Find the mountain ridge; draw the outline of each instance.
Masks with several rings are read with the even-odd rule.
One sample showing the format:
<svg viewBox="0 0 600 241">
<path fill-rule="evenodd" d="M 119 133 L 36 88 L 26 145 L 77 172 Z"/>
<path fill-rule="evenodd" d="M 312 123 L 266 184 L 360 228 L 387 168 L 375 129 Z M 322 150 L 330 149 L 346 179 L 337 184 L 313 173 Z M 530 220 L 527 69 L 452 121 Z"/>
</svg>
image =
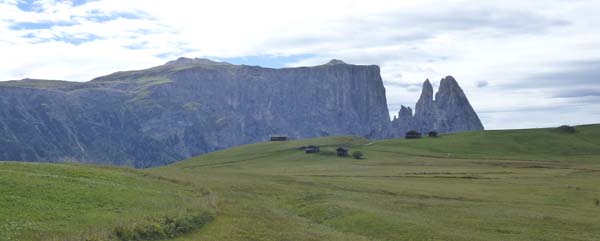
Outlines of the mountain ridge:
<svg viewBox="0 0 600 241">
<path fill-rule="evenodd" d="M 122 71 L 99 77 L 87 82 L 17 81 L 0 85 L 0 155 L 0 160 L 62 162 L 69 161 L 150 167 L 167 164 L 193 156 L 234 146 L 268 140 L 269 134 L 282 133 L 296 139 L 335 135 L 354 135 L 375 139 L 403 136 L 403 130 L 393 128 L 394 122 L 390 121 L 385 90 L 378 65 L 353 65 L 334 59 L 325 64 L 311 67 L 285 68 L 276 69 L 245 65 L 237 65 L 204 59 L 180 58 L 162 65 L 142 70 Z"/>
<path fill-rule="evenodd" d="M 89 82 L 52 85 L 37 83 L 21 88 L 18 81 L 0 86 L 0 142 L 1 146 L 0 159 L 5 160 L 61 162 L 68 161 L 87 162 L 148 167 L 167 164 L 193 156 L 233 146 L 267 140 L 271 133 L 285 133 L 294 138 L 305 138 L 321 136 L 348 134 L 378 138 L 389 137 L 389 117 L 384 87 L 377 66 L 360 66 L 340 63 L 310 67 L 273 69 L 243 65 L 216 64 L 203 60 L 179 59 L 179 61 L 143 70 L 118 72 L 96 78 Z"/>
</svg>

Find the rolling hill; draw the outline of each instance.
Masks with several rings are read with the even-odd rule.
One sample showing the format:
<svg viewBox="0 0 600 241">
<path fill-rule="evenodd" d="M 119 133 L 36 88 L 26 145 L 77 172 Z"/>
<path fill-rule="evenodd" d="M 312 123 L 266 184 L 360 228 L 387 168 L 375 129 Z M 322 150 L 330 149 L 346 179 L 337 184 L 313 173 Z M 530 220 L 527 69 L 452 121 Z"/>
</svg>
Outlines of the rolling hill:
<svg viewBox="0 0 600 241">
<path fill-rule="evenodd" d="M 201 214 L 211 220 L 178 236 L 173 240 L 600 240 L 600 208 L 600 125 L 576 126 L 577 133 L 563 133 L 554 128 L 542 129 L 466 132 L 416 140 L 395 139 L 374 141 L 350 136 L 341 136 L 282 142 L 269 142 L 246 145 L 215 152 L 164 167 L 141 170 L 62 164 L 3 163 L 0 167 L 0 188 L 2 192 L 0 219 L 4 233 L 11 233 L 10 240 L 59 239 L 55 237 L 83 237 L 87 234 L 95 234 L 92 227 L 107 227 L 98 232 L 108 237 L 125 224 L 149 222 L 153 217 Z M 362 151 L 366 157 L 360 160 L 335 156 L 335 149 L 340 146 Z M 306 154 L 298 147 L 319 144 L 321 153 Z M 15 214 L 24 214 L 15 221 Z M 97 181 L 94 188 L 88 187 Z"/>
<path fill-rule="evenodd" d="M 211 221 L 213 213 L 210 204 L 211 194 L 204 190 L 198 189 L 193 185 L 150 175 L 146 173 L 127 168 L 98 167 L 72 164 L 53 164 L 0 162 L 0 240 L 136 240 L 131 237 L 163 237 L 180 235 Z M 176 233 L 168 229 L 172 228 L 180 228 Z"/>
</svg>

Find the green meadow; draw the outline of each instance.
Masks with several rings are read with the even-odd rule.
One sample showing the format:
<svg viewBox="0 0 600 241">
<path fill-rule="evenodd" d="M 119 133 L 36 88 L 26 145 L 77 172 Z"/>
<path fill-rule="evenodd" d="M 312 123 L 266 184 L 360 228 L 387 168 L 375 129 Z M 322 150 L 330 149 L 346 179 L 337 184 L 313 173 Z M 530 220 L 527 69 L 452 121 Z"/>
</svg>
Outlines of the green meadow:
<svg viewBox="0 0 600 241">
<path fill-rule="evenodd" d="M 0 164 L 0 241 L 19 240 L 121 240 L 128 235 L 134 234 L 147 239 L 152 236 L 161 238 L 161 234 L 152 234 L 156 231 L 166 233 L 165 218 L 185 220 L 189 224 L 192 219 L 200 217 L 207 219 L 212 218 L 211 197 L 202 194 L 202 190 L 196 190 L 194 186 L 128 168 L 100 167 L 72 164 L 51 164 L 5 162 Z"/>
<path fill-rule="evenodd" d="M 293 141 L 256 143 L 207 154 L 164 167 L 141 170 L 68 164 L 0 163 L 0 240 L 325 240 L 600 240 L 600 125 L 576 126 L 576 133 L 563 133 L 554 128 L 498 131 L 467 132 L 413 140 L 398 139 L 373 141 L 351 136 L 321 138 Z M 363 159 L 336 156 L 335 149 L 340 146 L 364 153 Z M 321 153 L 307 154 L 298 147 L 312 144 L 321 146 Z"/>
</svg>

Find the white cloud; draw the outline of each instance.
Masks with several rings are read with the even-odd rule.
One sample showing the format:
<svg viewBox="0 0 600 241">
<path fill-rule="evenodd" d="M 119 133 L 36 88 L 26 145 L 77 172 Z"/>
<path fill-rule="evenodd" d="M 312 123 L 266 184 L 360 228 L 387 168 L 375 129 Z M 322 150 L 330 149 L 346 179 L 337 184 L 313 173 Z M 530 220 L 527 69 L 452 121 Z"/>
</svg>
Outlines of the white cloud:
<svg viewBox="0 0 600 241">
<path fill-rule="evenodd" d="M 33 5 L 34 11 L 21 11 L 16 0 L 0 0 L 0 49 L 2 53 L 0 79 L 43 78 L 82 81 L 119 70 L 139 69 L 160 64 L 178 56 L 227 58 L 251 56 L 308 56 L 283 65 L 290 66 L 321 64 L 334 57 L 350 63 L 380 65 L 386 83 L 390 112 L 395 113 L 400 104 L 413 105 L 420 93 L 414 89 L 426 78 L 436 81 L 447 75 L 455 76 L 469 97 L 476 110 L 480 112 L 485 126 L 493 128 L 553 126 L 559 123 L 600 122 L 598 114 L 582 110 L 596 107 L 593 103 L 555 97 L 557 89 L 570 87 L 568 69 L 573 62 L 600 60 L 600 32 L 594 30 L 600 28 L 600 16 L 595 13 L 600 6 L 598 1 L 478 1 L 472 0 L 450 1 L 315 1 L 281 1 L 269 0 L 247 1 L 201 1 L 165 0 L 141 1 L 99 0 L 76 6 L 70 2 L 45 0 Z M 557 72 L 563 73 L 566 78 L 558 85 L 549 86 L 548 82 L 538 77 Z M 22 23 L 46 23 L 50 27 L 24 28 Z M 539 88 L 519 87 L 522 81 L 536 82 Z M 600 88 L 596 82 L 585 88 Z M 564 106 L 559 111 L 552 106 Z"/>
</svg>

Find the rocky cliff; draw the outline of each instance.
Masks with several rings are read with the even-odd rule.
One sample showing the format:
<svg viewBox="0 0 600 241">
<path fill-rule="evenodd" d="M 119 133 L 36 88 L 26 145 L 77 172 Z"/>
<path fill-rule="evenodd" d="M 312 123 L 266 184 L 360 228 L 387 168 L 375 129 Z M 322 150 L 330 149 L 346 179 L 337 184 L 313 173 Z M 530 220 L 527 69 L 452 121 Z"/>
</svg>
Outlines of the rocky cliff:
<svg viewBox="0 0 600 241">
<path fill-rule="evenodd" d="M 441 133 L 484 129 L 460 87 L 452 77 L 443 78 L 434 100 L 433 88 L 428 80 L 424 83 L 422 93 L 414 111 L 403 106 L 395 119 L 390 123 L 385 92 L 378 65 L 364 66 L 347 64 L 339 60 L 333 60 L 322 66 L 274 69 L 255 66 L 237 65 L 203 59 L 181 58 L 150 69 L 114 73 L 84 83 L 30 79 L 0 82 L 0 160 L 61 162 L 66 161 L 124 165 L 147 167 L 167 164 L 193 156 L 233 146 L 267 140 L 270 134 L 285 134 L 292 138 L 306 138 L 331 135 L 355 135 L 373 138 L 402 137 L 407 130 L 429 131 L 435 130 Z"/>
<path fill-rule="evenodd" d="M 415 107 L 415 112 L 412 116 L 412 109 L 402 106 L 396 118 L 392 122 L 392 132 L 399 137 L 404 135 L 407 131 L 414 130 L 425 134 L 430 131 L 436 131 L 439 133 L 446 133 L 477 130 L 483 130 L 484 128 L 476 113 L 470 104 L 466 96 L 455 79 L 450 75 L 440 81 L 440 85 L 434 101 L 433 88 L 428 79 L 424 82 L 421 95 Z"/>
<path fill-rule="evenodd" d="M 196 155 L 233 146 L 266 140 L 271 133 L 287 134 L 292 138 L 305 138 L 330 135 L 356 135 L 372 138 L 392 137 L 384 87 L 377 66 L 363 66 L 346 64 L 336 59 L 324 65 L 309 67 L 274 69 L 242 65 L 235 65 L 203 59 L 180 58 L 164 65 L 144 70 L 119 72 L 83 83 L 61 81 L 27 80 L 0 82 L 0 160 L 35 161 L 68 161 L 102 163 L 147 167 L 167 164 Z"/>
</svg>

